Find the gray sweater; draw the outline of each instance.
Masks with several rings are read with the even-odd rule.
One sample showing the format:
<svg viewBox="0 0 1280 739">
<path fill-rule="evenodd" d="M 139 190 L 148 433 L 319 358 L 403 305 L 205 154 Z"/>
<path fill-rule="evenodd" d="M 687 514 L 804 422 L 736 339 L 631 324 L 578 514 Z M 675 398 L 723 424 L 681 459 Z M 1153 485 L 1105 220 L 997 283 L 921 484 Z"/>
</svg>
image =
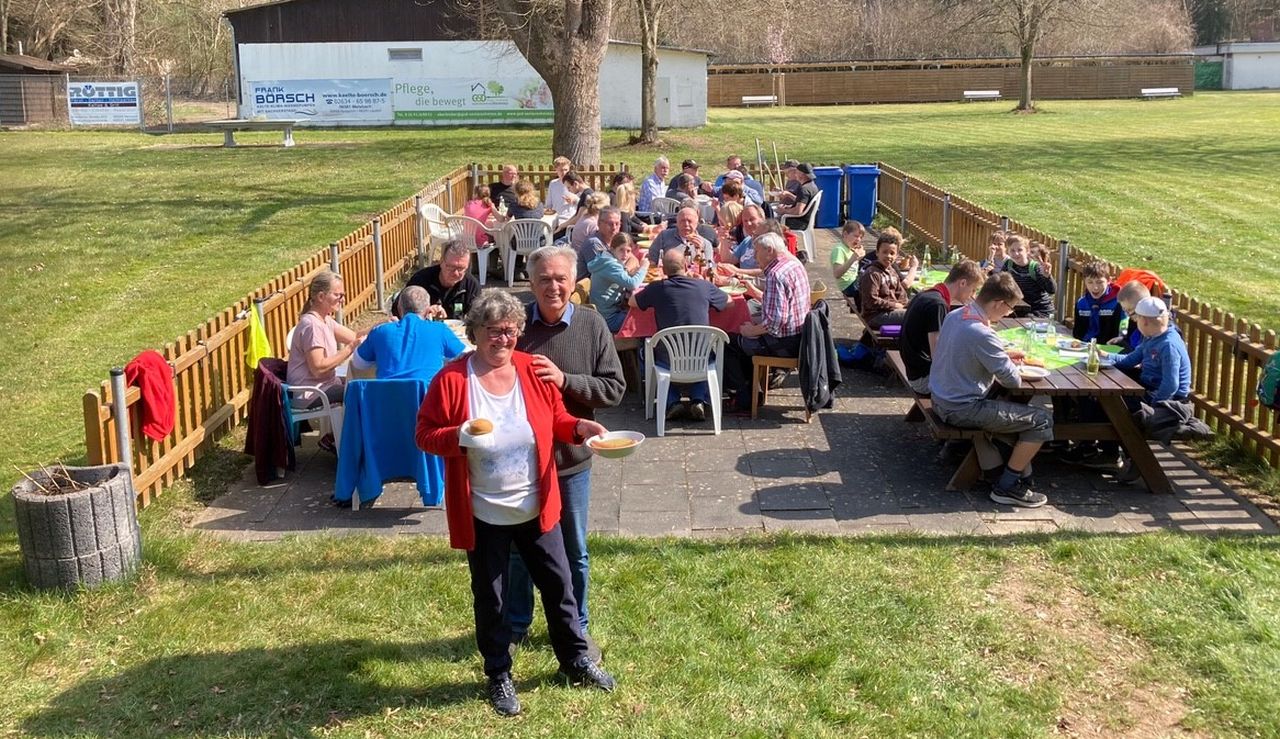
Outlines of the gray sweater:
<svg viewBox="0 0 1280 739">
<path fill-rule="evenodd" d="M 526 326 L 517 346 L 520 351 L 547 356 L 565 374 L 565 386 L 562 391 L 566 409 L 579 418 L 594 419 L 594 409 L 616 406 L 621 402 L 626 388 L 621 364 L 614 345 L 613 338 L 603 318 L 595 311 L 575 307 L 567 326 L 563 322 L 550 326 L 534 317 L 536 303 L 530 303 L 526 310 Z M 554 455 L 559 476 L 569 475 L 590 467 L 592 454 L 586 447 L 556 442 Z"/>
<path fill-rule="evenodd" d="M 1016 366 L 1004 351 L 1001 340 L 985 320 L 985 316 L 976 302 L 971 302 L 963 307 L 948 314 L 943 322 L 929 375 L 929 384 L 934 403 L 941 409 L 956 410 L 985 398 L 995 380 L 1005 387 L 1016 388 L 1020 386 L 1020 378 Z"/>
</svg>

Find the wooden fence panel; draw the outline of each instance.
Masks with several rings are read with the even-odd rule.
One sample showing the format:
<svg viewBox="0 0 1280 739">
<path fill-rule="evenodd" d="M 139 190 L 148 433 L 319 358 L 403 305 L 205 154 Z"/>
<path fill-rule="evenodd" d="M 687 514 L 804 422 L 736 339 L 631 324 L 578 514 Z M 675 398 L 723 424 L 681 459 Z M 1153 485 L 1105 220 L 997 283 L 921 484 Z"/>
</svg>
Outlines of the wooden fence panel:
<svg viewBox="0 0 1280 739">
<path fill-rule="evenodd" d="M 1237 438 L 1245 448 L 1270 466 L 1280 468 L 1280 413 L 1259 407 L 1254 394 L 1265 363 L 1276 350 L 1276 334 L 1174 290 L 1168 295 L 1175 323 L 1185 338 L 1193 368 L 1192 401 L 1200 417 L 1221 433 Z M 944 191 L 881 162 L 878 207 L 900 218 L 902 182 L 907 181 L 907 221 L 909 233 L 934 247 L 942 245 Z M 967 256 L 984 259 L 988 233 L 1000 226 L 1000 216 L 952 194 L 949 228 L 952 240 Z M 1121 266 L 1101 259 L 1074 245 L 1069 245 L 1066 275 L 1059 275 L 1059 288 L 1067 297 L 1060 320 L 1070 323 L 1075 299 L 1084 292 L 1083 269 L 1089 262 L 1104 261 L 1114 276 Z M 1056 262 L 1058 240 L 1050 234 L 1010 219 L 1008 229 L 1046 245 Z"/>
</svg>

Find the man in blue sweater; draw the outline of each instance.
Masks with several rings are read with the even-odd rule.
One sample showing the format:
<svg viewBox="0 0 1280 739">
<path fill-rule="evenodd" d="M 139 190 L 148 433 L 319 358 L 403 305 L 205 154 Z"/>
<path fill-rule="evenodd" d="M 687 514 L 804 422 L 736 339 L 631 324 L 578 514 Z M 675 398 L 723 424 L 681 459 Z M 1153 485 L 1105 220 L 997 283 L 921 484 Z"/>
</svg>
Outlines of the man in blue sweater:
<svg viewBox="0 0 1280 739">
<path fill-rule="evenodd" d="M 1002 271 L 987 279 L 973 301 L 947 315 L 940 331 L 929 377 L 929 384 L 935 410 L 944 422 L 962 428 L 979 429 L 988 433 L 974 437 L 974 447 L 985 479 L 994 481 L 990 496 L 996 503 L 1031 508 L 1043 506 L 1047 500 L 1046 496 L 1031 489 L 1030 462 L 1043 444 L 1053 438 L 1053 421 L 1049 411 L 1028 404 L 988 398 L 988 394 L 995 382 L 1009 388 L 1021 387 L 1018 367 L 1005 351 L 992 325 L 1011 313 L 1022 294 L 1012 275 Z M 1006 463 L 989 435 L 1015 435 L 1017 440 Z"/>
</svg>

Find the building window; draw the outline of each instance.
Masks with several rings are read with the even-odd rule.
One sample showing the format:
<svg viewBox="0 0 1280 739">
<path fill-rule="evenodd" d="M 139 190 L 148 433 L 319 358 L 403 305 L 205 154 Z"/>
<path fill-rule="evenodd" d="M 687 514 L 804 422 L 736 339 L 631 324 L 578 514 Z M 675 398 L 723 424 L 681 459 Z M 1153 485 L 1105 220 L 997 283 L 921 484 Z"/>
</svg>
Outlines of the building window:
<svg viewBox="0 0 1280 739">
<path fill-rule="evenodd" d="M 423 50 L 420 48 L 389 48 L 388 53 L 389 61 L 412 61 L 421 62 L 423 59 Z"/>
</svg>

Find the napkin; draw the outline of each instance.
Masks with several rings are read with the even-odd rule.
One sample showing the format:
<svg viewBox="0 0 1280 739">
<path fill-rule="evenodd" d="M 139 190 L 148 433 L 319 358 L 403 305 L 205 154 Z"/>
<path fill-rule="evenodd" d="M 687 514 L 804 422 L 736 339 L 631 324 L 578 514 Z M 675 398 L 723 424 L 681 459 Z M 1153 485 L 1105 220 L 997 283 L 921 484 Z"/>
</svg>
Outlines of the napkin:
<svg viewBox="0 0 1280 739">
<path fill-rule="evenodd" d="M 471 435 L 467 430 L 470 425 L 470 420 L 461 426 L 459 430 L 459 446 L 466 448 L 486 449 L 491 448 L 496 444 L 494 431 L 489 433 L 476 436 Z"/>
</svg>

